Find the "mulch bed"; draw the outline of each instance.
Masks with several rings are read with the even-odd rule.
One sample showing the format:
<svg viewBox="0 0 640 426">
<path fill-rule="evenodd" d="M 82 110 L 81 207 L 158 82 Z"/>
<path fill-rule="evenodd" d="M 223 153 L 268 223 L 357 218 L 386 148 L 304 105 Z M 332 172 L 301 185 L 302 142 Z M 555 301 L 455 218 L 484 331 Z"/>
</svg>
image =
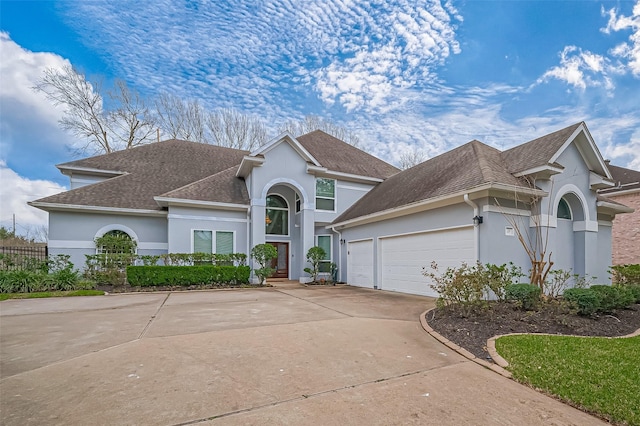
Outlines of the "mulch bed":
<svg viewBox="0 0 640 426">
<path fill-rule="evenodd" d="M 426 318 L 429 325 L 438 333 L 482 359 L 491 361 L 486 348 L 487 340 L 493 336 L 512 333 L 542 333 L 587 336 L 622 336 L 632 333 L 640 328 L 640 304 L 636 304 L 627 309 L 617 310 L 609 315 L 602 314 L 590 317 L 581 316 L 571 313 L 566 306 L 556 303 L 545 303 L 537 311 L 525 311 L 517 309 L 513 304 L 491 302 L 487 308 L 465 317 L 460 311 L 451 307 L 445 308 L 438 308 L 427 313 Z"/>
</svg>

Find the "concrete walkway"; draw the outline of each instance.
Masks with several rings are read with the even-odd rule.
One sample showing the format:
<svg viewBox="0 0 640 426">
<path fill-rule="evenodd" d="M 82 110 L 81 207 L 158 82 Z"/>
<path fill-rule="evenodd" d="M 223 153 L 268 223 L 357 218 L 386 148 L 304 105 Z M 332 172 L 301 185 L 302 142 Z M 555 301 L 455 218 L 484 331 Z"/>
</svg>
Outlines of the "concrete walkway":
<svg viewBox="0 0 640 426">
<path fill-rule="evenodd" d="M 117 425 L 252 424 L 389 425 L 393 424 L 476 425 L 592 425 L 605 423 L 503 377 L 461 357 L 428 335 L 420 326 L 418 314 L 433 306 L 433 299 L 343 286 L 309 287 L 279 282 L 275 288 L 177 293 L 152 293 L 80 298 L 15 300 L 0 302 L 0 423 L 4 425 Z"/>
</svg>

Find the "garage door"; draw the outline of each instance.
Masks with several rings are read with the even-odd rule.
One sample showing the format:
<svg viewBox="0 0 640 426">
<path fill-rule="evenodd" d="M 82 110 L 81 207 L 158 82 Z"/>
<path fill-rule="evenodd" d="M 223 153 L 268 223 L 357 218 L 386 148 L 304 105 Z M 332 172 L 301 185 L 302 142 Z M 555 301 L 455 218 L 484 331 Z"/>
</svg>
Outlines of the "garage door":
<svg viewBox="0 0 640 426">
<path fill-rule="evenodd" d="M 374 257 L 373 246 L 373 240 L 364 240 L 366 241 L 349 242 L 347 246 L 348 267 L 347 272 L 347 283 L 351 285 L 370 288 L 374 288 L 373 261 Z"/>
<path fill-rule="evenodd" d="M 461 262 L 475 263 L 475 257 L 473 227 L 452 230 L 423 233 L 384 238 L 380 239 L 381 282 L 379 287 L 384 290 L 396 291 L 414 294 L 433 296 L 438 296 L 429 286 L 429 280 L 422 273 L 424 267 L 429 268 L 432 261 L 436 262 L 441 273 L 447 268 L 460 266 Z"/>
</svg>

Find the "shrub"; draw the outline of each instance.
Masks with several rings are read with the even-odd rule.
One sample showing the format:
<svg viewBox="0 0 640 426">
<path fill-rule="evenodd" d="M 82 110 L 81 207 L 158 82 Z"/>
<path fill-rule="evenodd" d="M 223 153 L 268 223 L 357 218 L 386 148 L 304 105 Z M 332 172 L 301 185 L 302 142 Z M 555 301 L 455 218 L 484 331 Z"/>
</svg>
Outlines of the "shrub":
<svg viewBox="0 0 640 426">
<path fill-rule="evenodd" d="M 540 300 L 541 294 L 541 289 L 537 286 L 530 284 L 512 284 L 506 287 L 506 299 L 516 301 L 520 308 L 527 310 L 530 310 L 535 308 Z"/>
<path fill-rule="evenodd" d="M 312 277 L 312 281 L 315 282 L 317 281 L 317 277 L 320 271 L 320 262 L 326 257 L 326 253 L 324 249 L 318 246 L 314 246 L 309 249 L 306 256 L 307 261 L 311 264 L 311 268 L 304 268 L 304 271 Z"/>
<path fill-rule="evenodd" d="M 471 267 L 464 263 L 458 268 L 449 267 L 444 273 L 440 274 L 436 262 L 431 262 L 431 271 L 424 271 L 422 274 L 433 281 L 429 286 L 439 294 L 438 304 L 442 306 L 447 306 L 458 304 L 462 310 L 464 315 L 468 315 L 475 309 L 483 305 L 483 295 L 485 291 L 485 284 L 478 277 L 475 267 Z"/>
<path fill-rule="evenodd" d="M 240 266 L 220 265 L 170 266 L 131 266 L 127 267 L 127 274 L 129 283 L 133 286 L 161 286 L 168 285 L 185 286 L 203 284 L 236 284 L 249 283 L 250 268 L 245 265 Z"/>
<path fill-rule="evenodd" d="M 577 311 L 578 314 L 583 315 L 592 315 L 599 311 L 600 307 L 599 308 L 600 299 L 597 293 L 591 289 L 577 288 L 572 288 L 564 291 L 563 298 L 569 302 Z"/>
<path fill-rule="evenodd" d="M 278 256 L 277 250 L 274 246 L 265 243 L 254 246 L 251 251 L 251 257 L 258 263 L 260 267 L 254 270 L 255 274 L 259 278 L 261 286 L 269 275 L 271 275 L 276 271 L 270 267 L 271 261 Z"/>
<path fill-rule="evenodd" d="M 480 275 L 479 279 L 486 283 L 487 287 L 491 290 L 496 297 L 498 301 L 504 301 L 506 296 L 506 288 L 524 275 L 521 270 L 521 268 L 516 266 L 511 262 L 508 264 L 499 265 L 489 264 L 483 265 L 478 262 L 476 266 L 477 271 Z"/>
<path fill-rule="evenodd" d="M 611 271 L 613 278 L 614 283 L 622 285 L 633 285 L 640 286 L 640 264 L 629 264 L 625 265 L 616 265 L 611 267 Z"/>
<path fill-rule="evenodd" d="M 635 302 L 633 294 L 627 287 L 619 286 L 598 285 L 590 286 L 590 290 L 594 291 L 599 298 L 599 311 L 609 313 L 616 309 L 622 309 L 629 306 Z"/>
<path fill-rule="evenodd" d="M 640 285 L 633 285 L 631 286 L 626 286 L 626 288 L 630 291 L 633 296 L 635 300 L 635 303 L 640 303 Z"/>
</svg>

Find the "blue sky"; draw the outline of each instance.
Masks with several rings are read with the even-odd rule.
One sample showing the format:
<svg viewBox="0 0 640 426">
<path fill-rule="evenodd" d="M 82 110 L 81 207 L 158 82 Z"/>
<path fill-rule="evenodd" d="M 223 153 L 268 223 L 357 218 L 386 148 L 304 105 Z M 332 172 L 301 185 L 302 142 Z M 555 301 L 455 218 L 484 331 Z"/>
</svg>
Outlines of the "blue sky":
<svg viewBox="0 0 640 426">
<path fill-rule="evenodd" d="M 224 1 L 0 1 L 0 161 L 2 206 L 0 224 L 8 226 L 14 213 L 22 230 L 46 222 L 46 216 L 24 202 L 63 190 L 68 183 L 53 165 L 74 159 L 70 149 L 76 142 L 56 126 L 63 112 L 31 89 L 44 69 L 69 63 L 91 76 L 102 76 L 107 84 L 119 77 L 149 99 L 163 92 L 198 100 L 208 108 L 233 107 L 275 125 L 313 113 L 357 131 L 364 149 L 392 163 L 405 151 L 418 146 L 429 158 L 476 138 L 502 150 L 585 119 L 604 157 L 619 165 L 640 169 L 640 1 L 350 1 L 346 0 Z"/>
</svg>

